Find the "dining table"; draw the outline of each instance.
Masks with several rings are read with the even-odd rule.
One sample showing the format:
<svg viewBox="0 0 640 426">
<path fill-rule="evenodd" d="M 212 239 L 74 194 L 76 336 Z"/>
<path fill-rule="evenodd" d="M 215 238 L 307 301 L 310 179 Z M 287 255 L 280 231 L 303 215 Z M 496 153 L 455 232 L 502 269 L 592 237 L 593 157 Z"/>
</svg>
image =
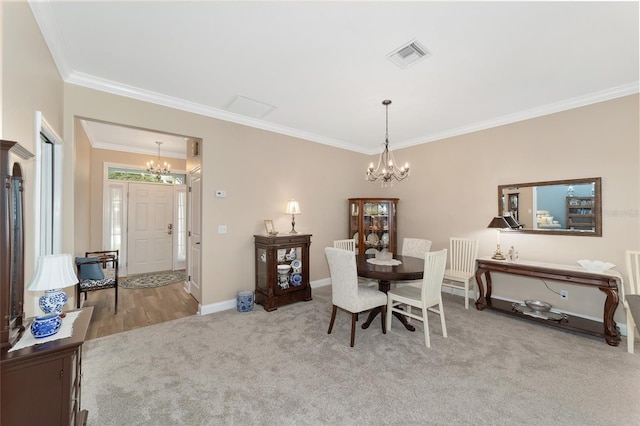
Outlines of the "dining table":
<svg viewBox="0 0 640 426">
<path fill-rule="evenodd" d="M 424 260 L 419 258 L 408 256 L 393 254 L 393 259 L 402 263 L 392 265 L 371 263 L 368 259 L 375 259 L 375 254 L 356 254 L 357 273 L 359 277 L 373 279 L 378 281 L 378 289 L 386 294 L 390 290 L 392 281 L 405 281 L 422 280 L 424 271 Z M 361 327 L 367 329 L 375 317 L 381 312 L 381 308 L 378 307 L 371 310 L 366 321 Z M 407 330 L 411 331 L 415 331 L 415 327 L 409 323 L 404 315 L 394 312 L 393 315 L 400 320 Z M 393 263 L 389 262 L 379 261 L 376 263 Z"/>
</svg>

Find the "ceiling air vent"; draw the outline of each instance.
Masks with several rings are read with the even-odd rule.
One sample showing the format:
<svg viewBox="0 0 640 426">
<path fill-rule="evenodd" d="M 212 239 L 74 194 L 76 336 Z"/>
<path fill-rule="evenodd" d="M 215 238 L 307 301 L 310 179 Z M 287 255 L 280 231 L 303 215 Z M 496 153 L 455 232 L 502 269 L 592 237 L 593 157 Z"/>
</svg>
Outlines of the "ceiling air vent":
<svg viewBox="0 0 640 426">
<path fill-rule="evenodd" d="M 421 60 L 432 55 L 429 51 L 417 41 L 413 40 L 390 53 L 387 56 L 390 60 L 403 69 L 410 67 Z"/>
</svg>

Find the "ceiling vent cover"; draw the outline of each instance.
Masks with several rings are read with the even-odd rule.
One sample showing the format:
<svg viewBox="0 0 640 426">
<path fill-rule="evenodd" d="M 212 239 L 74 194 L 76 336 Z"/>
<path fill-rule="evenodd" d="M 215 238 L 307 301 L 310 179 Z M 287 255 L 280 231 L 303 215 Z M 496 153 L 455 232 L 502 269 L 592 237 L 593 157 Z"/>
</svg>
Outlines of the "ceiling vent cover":
<svg viewBox="0 0 640 426">
<path fill-rule="evenodd" d="M 387 55 L 389 59 L 401 68 L 405 69 L 415 64 L 425 58 L 431 56 L 431 53 L 420 43 L 416 40 L 412 40 Z"/>
</svg>

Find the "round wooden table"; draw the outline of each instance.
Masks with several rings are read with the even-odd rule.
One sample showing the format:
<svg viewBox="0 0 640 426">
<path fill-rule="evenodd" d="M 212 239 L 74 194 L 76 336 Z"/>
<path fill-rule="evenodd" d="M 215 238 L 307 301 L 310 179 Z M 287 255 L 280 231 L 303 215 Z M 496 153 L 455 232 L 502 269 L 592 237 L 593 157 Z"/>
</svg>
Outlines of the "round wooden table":
<svg viewBox="0 0 640 426">
<path fill-rule="evenodd" d="M 424 260 L 422 259 L 408 256 L 394 255 L 393 258 L 402 261 L 400 265 L 389 266 L 377 265 L 367 262 L 368 257 L 373 259 L 374 255 L 356 255 L 356 259 L 358 276 L 377 280 L 378 284 L 379 290 L 386 293 L 390 290 L 391 281 L 407 281 L 420 280 L 423 278 L 424 266 Z M 368 328 L 372 321 L 381 310 L 379 307 L 371 311 L 367 320 L 362 326 L 363 329 Z M 399 319 L 406 328 L 411 331 L 415 331 L 414 327 L 408 323 L 406 317 L 398 313 L 394 312 L 394 316 Z"/>
</svg>

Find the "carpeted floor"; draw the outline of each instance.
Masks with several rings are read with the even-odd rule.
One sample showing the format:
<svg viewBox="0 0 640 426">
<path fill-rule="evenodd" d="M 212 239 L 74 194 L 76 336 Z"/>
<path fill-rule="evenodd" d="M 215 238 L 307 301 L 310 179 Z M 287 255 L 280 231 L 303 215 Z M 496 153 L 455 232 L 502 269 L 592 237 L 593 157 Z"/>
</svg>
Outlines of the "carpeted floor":
<svg viewBox="0 0 640 426">
<path fill-rule="evenodd" d="M 443 338 L 437 316 L 430 313 L 431 348 L 425 348 L 421 324 L 415 321 L 416 333 L 407 332 L 395 319 L 391 330 L 384 336 L 376 320 L 368 330 L 357 329 L 355 348 L 349 348 L 350 320 L 348 314 L 339 311 L 332 335 L 326 334 L 331 310 L 330 287 L 314 288 L 312 301 L 287 305 L 267 314 L 258 304 L 252 313 L 242 314 L 232 310 L 204 316 L 194 316 L 85 342 L 83 353 L 82 407 L 89 410 L 88 425 L 479 425 L 640 425 L 640 405 L 635 401 L 640 392 L 640 354 L 627 354 L 625 345 L 610 347 L 603 340 L 563 331 L 489 311 L 465 310 L 462 298 L 443 294 L 449 338 Z"/>
<path fill-rule="evenodd" d="M 155 273 L 141 274 L 133 275 L 119 279 L 118 282 L 119 287 L 131 289 L 150 288 L 160 287 L 163 286 L 186 280 L 186 274 L 185 270 L 178 270 L 176 271 L 167 271 Z"/>
</svg>

